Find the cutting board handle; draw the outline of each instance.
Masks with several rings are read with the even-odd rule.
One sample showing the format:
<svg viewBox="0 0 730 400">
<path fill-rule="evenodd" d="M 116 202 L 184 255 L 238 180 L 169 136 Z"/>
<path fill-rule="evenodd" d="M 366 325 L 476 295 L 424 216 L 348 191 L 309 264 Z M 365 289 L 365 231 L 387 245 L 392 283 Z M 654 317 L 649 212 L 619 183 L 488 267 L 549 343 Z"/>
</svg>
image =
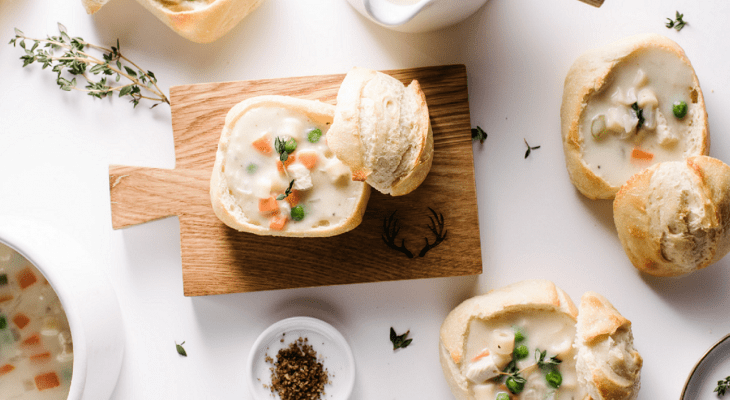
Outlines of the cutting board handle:
<svg viewBox="0 0 730 400">
<path fill-rule="evenodd" d="M 191 213 L 209 214 L 211 210 L 208 188 L 209 186 L 210 172 L 206 171 L 174 170 L 140 167 L 118 166 L 109 166 L 109 177 L 112 223 L 114 230 L 172 216 L 179 215 L 183 212 Z"/>
</svg>

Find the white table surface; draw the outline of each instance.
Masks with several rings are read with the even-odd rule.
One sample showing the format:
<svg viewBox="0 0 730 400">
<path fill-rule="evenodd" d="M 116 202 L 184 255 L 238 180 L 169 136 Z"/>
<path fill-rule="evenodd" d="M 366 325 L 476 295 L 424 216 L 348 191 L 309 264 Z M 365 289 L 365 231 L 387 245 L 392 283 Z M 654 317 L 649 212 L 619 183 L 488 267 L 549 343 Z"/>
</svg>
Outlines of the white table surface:
<svg viewBox="0 0 730 400">
<path fill-rule="evenodd" d="M 704 91 L 712 134 L 712 156 L 730 163 L 730 1 L 607 0 L 600 10 L 574 0 L 489 0 L 483 8 L 459 25 L 428 34 L 402 34 L 376 26 L 360 15 L 343 0 L 268 0 L 223 38 L 209 45 L 196 44 L 179 37 L 133 0 L 113 0 L 94 16 L 87 16 L 78 0 L 0 0 L 0 212 L 41 220 L 64 231 L 81 243 L 111 280 L 120 301 L 127 340 L 122 371 L 112 399 L 244 399 L 250 396 L 243 378 L 247 353 L 260 331 L 281 318 L 298 315 L 316 316 L 336 326 L 350 342 L 358 365 L 354 399 L 451 399 L 438 362 L 437 343 L 439 326 L 449 310 L 468 297 L 526 278 L 551 278 L 577 302 L 588 289 L 602 293 L 632 322 L 636 345 L 644 359 L 640 399 L 676 399 L 693 364 L 710 345 L 730 331 L 730 257 L 685 278 L 661 279 L 639 275 L 625 256 L 614 229 L 610 201 L 588 201 L 574 189 L 565 170 L 560 135 L 559 111 L 564 77 L 573 60 L 585 50 L 635 33 L 656 32 L 678 41 L 692 61 Z M 6 45 L 16 26 L 30 36 L 56 35 L 56 21 L 67 25 L 70 35 L 110 46 L 119 37 L 123 52 L 141 66 L 155 72 L 164 91 L 173 85 L 206 82 L 344 73 L 354 66 L 387 69 L 461 63 L 467 66 L 472 126 L 480 125 L 490 134 L 484 145 L 473 144 L 484 272 L 479 276 L 365 284 L 189 298 L 183 297 L 178 220 L 171 218 L 115 232 L 111 227 L 108 182 L 108 164 L 174 168 L 174 153 L 169 106 L 133 108 L 121 99 L 94 100 L 80 93 L 59 91 L 52 73 L 33 66 L 21 69 L 21 49 Z M 400 332 L 410 329 L 414 343 L 405 350 L 393 352 L 387 335 L 391 326 Z M 667 17 L 673 17 L 678 9 L 690 24 L 680 32 L 663 27 Z M 184 340 L 189 357 L 179 357 L 173 344 Z M 525 142 L 542 146 L 524 160 Z"/>
</svg>

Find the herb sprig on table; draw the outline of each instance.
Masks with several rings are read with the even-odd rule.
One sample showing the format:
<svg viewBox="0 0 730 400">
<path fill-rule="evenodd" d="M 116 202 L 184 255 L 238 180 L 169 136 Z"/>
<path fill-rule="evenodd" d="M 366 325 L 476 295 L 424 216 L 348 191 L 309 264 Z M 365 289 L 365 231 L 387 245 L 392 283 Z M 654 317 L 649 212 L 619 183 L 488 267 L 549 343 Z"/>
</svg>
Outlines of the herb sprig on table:
<svg viewBox="0 0 730 400">
<path fill-rule="evenodd" d="M 540 146 L 530 146 L 526 140 L 527 139 L 523 139 L 527 147 L 527 149 L 524 158 L 526 159 L 531 154 L 532 150 L 535 150 L 540 148 Z"/>
<path fill-rule="evenodd" d="M 182 356 L 187 357 L 187 355 L 186 351 L 183 347 L 183 346 L 185 343 L 185 341 L 181 342 L 183 343 L 177 344 L 176 342 L 176 350 L 178 354 Z"/>
<path fill-rule="evenodd" d="M 473 141 L 477 141 L 478 140 L 482 145 L 486 139 L 488 135 L 487 134 L 480 126 L 475 127 L 477 128 L 472 128 L 471 131 L 471 136 Z"/>
<path fill-rule="evenodd" d="M 405 333 L 401 335 L 397 335 L 394 329 L 391 326 L 390 331 L 390 340 L 393 345 L 393 350 L 400 348 L 406 348 L 412 341 L 412 339 L 406 339 L 410 332 L 409 330 Z"/>
<path fill-rule="evenodd" d="M 57 73 L 56 82 L 63 91 L 75 90 L 84 92 L 95 98 L 101 98 L 118 93 L 118 97 L 130 97 L 135 108 L 142 99 L 153 101 L 152 108 L 162 103 L 170 104 L 169 100 L 158 86 L 156 77 L 153 72 L 144 70 L 121 53 L 119 41 L 109 49 L 86 42 L 82 38 L 69 36 L 66 27 L 59 23 L 59 35 L 38 39 L 27 37 L 20 29 L 15 28 L 15 37 L 8 43 L 20 47 L 26 52 L 21 58 L 24 67 L 37 62 L 42 65 L 42 70 L 51 67 L 52 71 Z M 88 84 L 83 88 L 77 87 L 77 80 L 79 76 L 84 78 Z M 97 53 L 102 53 L 101 58 L 92 54 L 92 50 Z M 57 55 L 55 51 L 61 51 L 62 55 Z M 101 75 L 98 79 L 94 77 Z"/>
<path fill-rule="evenodd" d="M 680 14 L 677 10 L 676 13 L 676 20 L 672 20 L 671 18 L 667 18 L 668 22 L 664 25 L 668 28 L 673 28 L 678 31 L 678 32 L 682 30 L 687 23 L 683 19 L 683 14 Z"/>
</svg>

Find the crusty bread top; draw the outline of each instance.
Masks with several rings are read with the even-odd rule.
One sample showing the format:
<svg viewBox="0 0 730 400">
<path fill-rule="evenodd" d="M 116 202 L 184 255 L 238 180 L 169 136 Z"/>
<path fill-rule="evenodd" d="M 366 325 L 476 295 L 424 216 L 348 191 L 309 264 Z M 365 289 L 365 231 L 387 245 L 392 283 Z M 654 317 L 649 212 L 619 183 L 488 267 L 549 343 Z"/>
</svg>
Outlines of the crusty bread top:
<svg viewBox="0 0 730 400">
<path fill-rule="evenodd" d="M 249 98 L 239 103 L 228 112 L 218 146 L 214 167 L 211 175 L 210 188 L 211 201 L 213 209 L 218 218 L 227 225 L 237 230 L 263 235 L 303 237 L 323 237 L 337 235 L 353 229 L 360 224 L 369 196 L 369 186 L 358 182 L 357 200 L 351 214 L 339 223 L 325 226 L 319 226 L 306 232 L 283 230 L 272 230 L 267 227 L 251 223 L 236 202 L 224 173 L 227 152 L 233 130 L 238 120 L 250 110 L 260 107 L 277 107 L 290 109 L 301 113 L 309 117 L 313 122 L 324 125 L 332 120 L 334 113 L 334 106 L 316 101 L 306 100 L 283 96 L 268 95 Z"/>
<path fill-rule="evenodd" d="M 643 34 L 626 38 L 597 49 L 590 50 L 581 55 L 572 65 L 565 79 L 561 111 L 561 131 L 566 163 L 571 180 L 579 191 L 587 197 L 593 199 L 612 199 L 621 187 L 609 183 L 594 173 L 583 161 L 582 152 L 584 138 L 580 130 L 581 116 L 591 98 L 612 82 L 613 68 L 632 56 L 651 48 L 660 48 L 670 52 L 691 68 L 691 64 L 682 48 L 672 40 L 657 34 Z M 709 153 L 709 130 L 703 95 L 696 75 L 692 68 L 693 82 L 692 89 L 697 95 L 696 103 L 700 112 L 693 114 L 689 137 L 685 139 L 690 143 L 684 156 L 705 155 Z"/>
<path fill-rule="evenodd" d="M 634 348 L 630 322 L 620 314 L 606 298 L 594 292 L 587 292 L 582 296 L 578 317 L 576 346 L 578 350 L 576 367 L 580 384 L 584 386 L 593 400 L 636 400 L 640 386 L 640 371 L 643 364 L 642 358 Z"/>
<path fill-rule="evenodd" d="M 430 169 L 433 151 L 433 139 L 425 96 L 415 80 L 407 87 L 391 76 L 372 70 L 355 67 L 347 74 L 338 92 L 335 117 L 327 139 L 329 146 L 342 161 L 352 169 L 354 179 L 363 180 L 382 193 L 396 196 L 409 193 L 422 183 Z"/>
<path fill-rule="evenodd" d="M 637 269 L 656 276 L 678 276 L 703 268 L 717 261 L 730 251 L 730 168 L 719 160 L 705 156 L 694 156 L 682 161 L 660 163 L 634 176 L 619 191 L 614 202 L 614 219 L 620 240 L 630 260 Z"/>
<path fill-rule="evenodd" d="M 85 9 L 88 14 L 93 14 L 99 10 L 102 6 L 106 4 L 109 0 L 82 0 L 82 3 Z"/>
</svg>

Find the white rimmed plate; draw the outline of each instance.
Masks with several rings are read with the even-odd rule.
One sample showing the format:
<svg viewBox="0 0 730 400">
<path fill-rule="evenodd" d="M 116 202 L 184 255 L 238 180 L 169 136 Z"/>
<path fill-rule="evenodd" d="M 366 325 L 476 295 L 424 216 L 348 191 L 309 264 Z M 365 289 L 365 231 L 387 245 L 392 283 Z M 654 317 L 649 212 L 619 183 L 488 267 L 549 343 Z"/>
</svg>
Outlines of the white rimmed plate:
<svg viewBox="0 0 730 400">
<path fill-rule="evenodd" d="M 718 381 L 723 380 L 730 375 L 730 333 L 721 339 L 706 351 L 691 371 L 683 389 L 680 400 L 718 399 L 719 398 L 714 391 Z"/>
<path fill-rule="evenodd" d="M 271 382 L 271 370 L 272 364 L 266 362 L 266 355 L 275 360 L 279 350 L 289 345 L 300 337 L 307 338 L 309 343 L 317 353 L 318 359 L 329 372 L 330 384 L 326 385 L 324 399 L 348 399 L 354 386 L 355 374 L 355 364 L 351 349 L 344 337 L 331 325 L 318 319 L 309 317 L 293 317 L 276 322 L 259 335 L 249 354 L 248 363 L 248 376 L 250 391 L 255 399 L 272 400 L 272 394 L 270 389 L 266 388 Z"/>
</svg>

